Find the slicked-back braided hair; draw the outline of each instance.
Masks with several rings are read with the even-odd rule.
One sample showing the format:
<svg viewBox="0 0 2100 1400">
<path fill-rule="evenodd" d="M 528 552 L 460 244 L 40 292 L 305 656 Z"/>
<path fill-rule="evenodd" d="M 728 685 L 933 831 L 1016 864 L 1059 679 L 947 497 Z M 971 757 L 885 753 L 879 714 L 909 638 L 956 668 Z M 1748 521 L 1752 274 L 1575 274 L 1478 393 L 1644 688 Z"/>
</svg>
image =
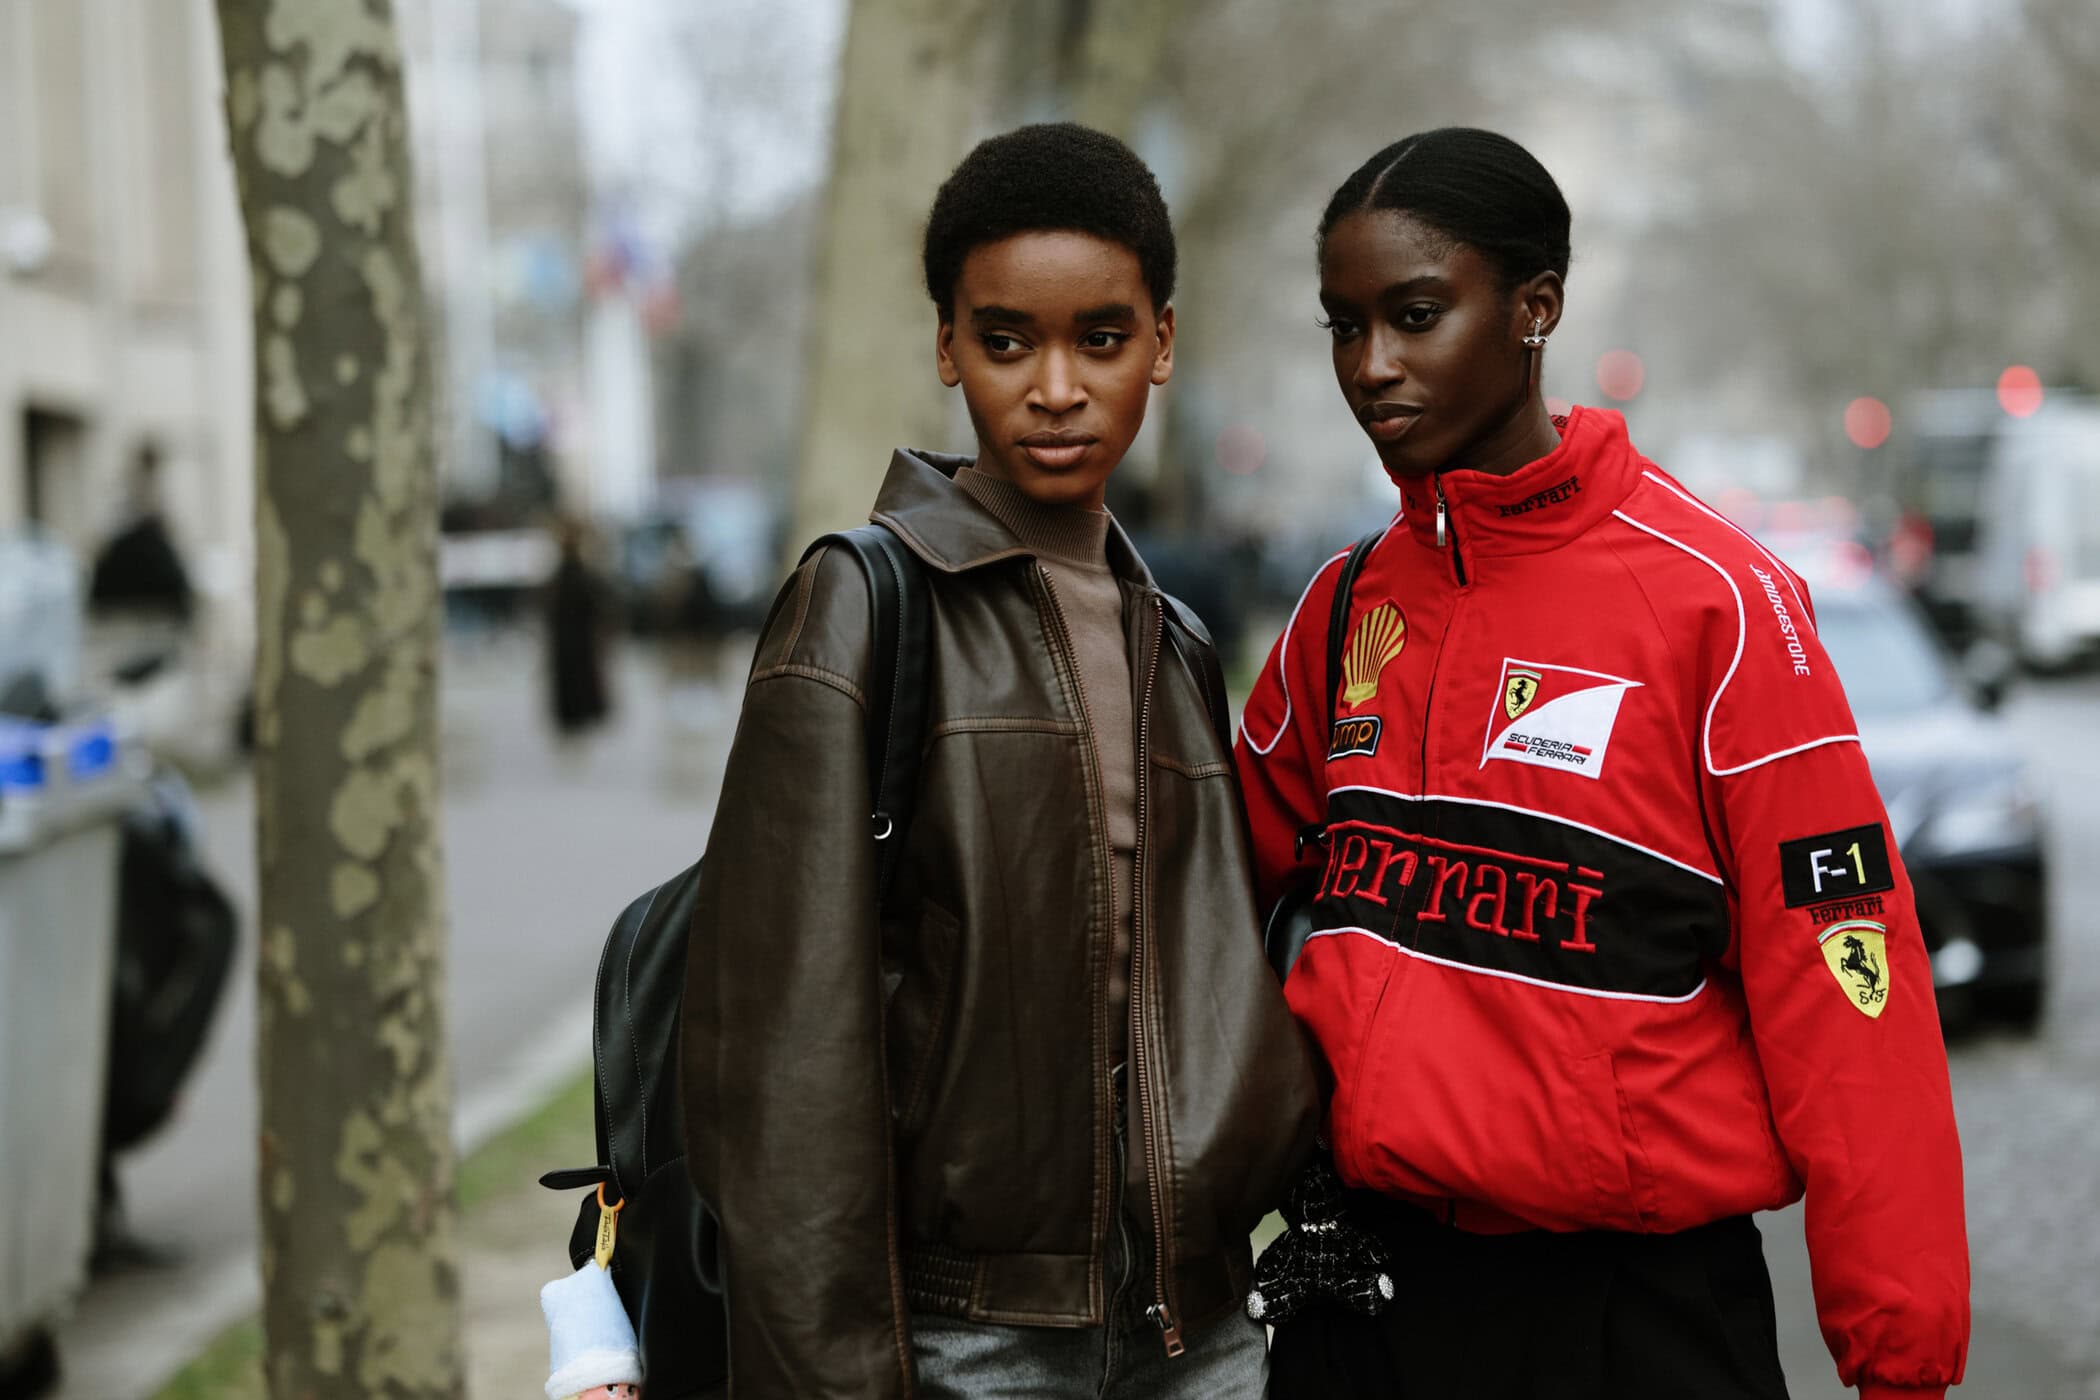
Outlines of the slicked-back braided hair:
<svg viewBox="0 0 2100 1400">
<path fill-rule="evenodd" d="M 1168 304 L 1174 289 L 1177 253 L 1167 208 L 1152 172 L 1126 144 L 1102 132 L 1070 122 L 1028 125 L 979 143 L 940 187 L 930 213 L 922 249 L 926 288 L 944 319 L 952 319 L 954 290 L 965 259 L 972 250 L 1025 232 L 1075 231 L 1121 244 L 1135 252 L 1156 312 Z"/>
<path fill-rule="evenodd" d="M 1359 167 L 1334 193 L 1320 222 L 1318 239 L 1322 256 L 1330 230 L 1344 217 L 1366 210 L 1400 211 L 1480 252 L 1497 267 L 1505 290 L 1548 270 L 1566 278 L 1570 254 L 1568 205 L 1552 176 L 1524 147 L 1500 134 L 1475 128 L 1447 127 L 1411 135 L 1384 148 Z"/>
</svg>

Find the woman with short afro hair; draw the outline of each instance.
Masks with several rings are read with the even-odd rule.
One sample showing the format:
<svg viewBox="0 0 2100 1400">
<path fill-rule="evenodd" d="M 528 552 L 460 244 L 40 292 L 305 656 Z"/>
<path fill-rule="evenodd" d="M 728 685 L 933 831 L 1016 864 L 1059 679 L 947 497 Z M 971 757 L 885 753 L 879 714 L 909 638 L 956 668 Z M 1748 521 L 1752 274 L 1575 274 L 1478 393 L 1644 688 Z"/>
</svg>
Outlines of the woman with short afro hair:
<svg viewBox="0 0 2100 1400">
<path fill-rule="evenodd" d="M 721 1222 L 732 1390 L 739 1396 L 1205 1400 L 1262 1393 L 1267 1339 L 1240 1307 L 1252 1272 L 1250 1235 L 1310 1148 L 1317 1097 L 1303 1041 L 1263 960 L 1219 663 L 1201 622 L 1162 590 L 1104 504 L 1104 492 L 1172 369 L 1174 237 L 1156 180 L 1121 141 L 1077 125 L 1026 126 L 978 144 L 933 200 L 923 251 L 932 320 L 896 327 L 899 346 L 928 344 L 941 382 L 961 391 L 974 437 L 968 457 L 901 447 L 890 454 L 872 514 L 925 584 L 929 638 L 904 682 L 924 685 L 924 733 L 896 736 L 919 757 L 909 823 L 872 825 L 897 871 L 883 898 L 872 853 L 865 713 L 878 705 L 867 581 L 838 548 L 814 548 L 781 593 L 758 646 L 702 872 L 683 1003 L 681 1077 L 688 1169 Z"/>
</svg>

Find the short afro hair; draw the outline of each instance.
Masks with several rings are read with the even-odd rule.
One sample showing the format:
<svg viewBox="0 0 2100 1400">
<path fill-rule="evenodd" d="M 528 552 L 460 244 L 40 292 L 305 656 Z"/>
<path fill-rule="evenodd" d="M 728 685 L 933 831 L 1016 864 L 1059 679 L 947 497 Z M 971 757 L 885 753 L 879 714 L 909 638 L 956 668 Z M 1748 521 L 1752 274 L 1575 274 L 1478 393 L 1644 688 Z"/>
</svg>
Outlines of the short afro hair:
<svg viewBox="0 0 2100 1400">
<path fill-rule="evenodd" d="M 1135 253 L 1156 310 L 1166 307 L 1174 291 L 1177 251 L 1168 211 L 1153 173 L 1126 144 L 1104 133 L 1072 122 L 1026 125 L 978 144 L 940 187 L 928 219 L 923 248 L 925 285 L 944 320 L 953 317 L 954 291 L 966 256 L 975 248 L 1029 231 L 1076 231 L 1125 245 Z"/>
</svg>

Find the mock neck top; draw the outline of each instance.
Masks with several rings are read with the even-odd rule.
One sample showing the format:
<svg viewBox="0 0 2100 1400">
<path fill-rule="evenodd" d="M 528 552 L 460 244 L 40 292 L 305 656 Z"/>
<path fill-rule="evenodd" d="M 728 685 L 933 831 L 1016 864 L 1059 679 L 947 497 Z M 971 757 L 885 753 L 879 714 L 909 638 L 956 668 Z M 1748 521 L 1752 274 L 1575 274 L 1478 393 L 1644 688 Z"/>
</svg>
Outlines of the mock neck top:
<svg viewBox="0 0 2100 1400">
<path fill-rule="evenodd" d="M 1621 504 L 1640 479 L 1642 467 L 1621 415 L 1613 411 L 1577 406 L 1555 421 L 1562 439 L 1553 450 L 1504 476 L 1466 469 L 1401 481 L 1404 524 L 1417 541 L 1434 548 L 1437 493 L 1441 489 L 1451 530 L 1469 558 L 1536 553 L 1556 547 L 1580 535 Z"/>
<path fill-rule="evenodd" d="M 1061 562 L 1096 569 L 1107 570 L 1107 542 L 1112 519 L 1108 511 L 1075 506 L 1046 505 L 1031 498 L 1015 484 L 967 466 L 955 472 L 955 483 L 1003 524 L 1030 550 Z"/>
</svg>

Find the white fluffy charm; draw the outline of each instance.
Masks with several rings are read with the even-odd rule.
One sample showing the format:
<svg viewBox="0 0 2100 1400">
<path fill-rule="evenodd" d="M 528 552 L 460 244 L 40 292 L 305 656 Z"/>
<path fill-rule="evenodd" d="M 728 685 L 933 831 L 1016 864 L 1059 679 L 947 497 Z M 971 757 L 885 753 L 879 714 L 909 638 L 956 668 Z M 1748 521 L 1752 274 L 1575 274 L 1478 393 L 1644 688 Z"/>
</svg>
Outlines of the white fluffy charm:
<svg viewBox="0 0 2100 1400">
<path fill-rule="evenodd" d="M 549 1400 L 639 1400 L 643 1378 L 637 1338 L 606 1267 L 610 1260 L 620 1204 L 607 1208 L 600 1189 L 601 1223 L 596 1257 L 568 1276 L 546 1284 L 539 1295 L 550 1338 L 550 1377 L 544 1389 Z"/>
<path fill-rule="evenodd" d="M 640 1395 L 641 1367 L 635 1334 L 607 1271 L 590 1260 L 572 1274 L 543 1286 L 540 1297 L 550 1336 L 550 1376 L 545 1389 L 548 1400 L 568 1400 L 572 1397 L 631 1399 Z"/>
</svg>

